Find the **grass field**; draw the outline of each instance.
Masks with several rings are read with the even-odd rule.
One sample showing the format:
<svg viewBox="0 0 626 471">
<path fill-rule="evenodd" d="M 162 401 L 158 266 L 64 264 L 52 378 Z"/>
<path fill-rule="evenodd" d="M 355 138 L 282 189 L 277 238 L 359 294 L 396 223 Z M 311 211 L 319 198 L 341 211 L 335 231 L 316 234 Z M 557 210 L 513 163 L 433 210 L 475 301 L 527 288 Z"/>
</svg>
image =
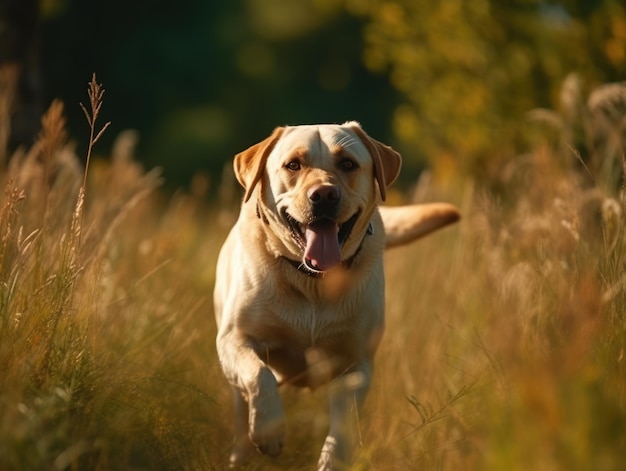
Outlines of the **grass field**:
<svg viewBox="0 0 626 471">
<path fill-rule="evenodd" d="M 412 194 L 393 194 L 394 201 L 443 200 L 458 204 L 464 217 L 461 223 L 414 244 L 387 252 L 387 331 L 377 357 L 374 385 L 363 412 L 355 470 L 622 470 L 626 453 L 626 255 L 623 135 L 606 123 L 594 153 L 583 163 L 566 142 L 543 142 L 527 155 L 517 157 L 483 184 L 459 177 L 447 185 L 422 182 Z M 63 130 L 62 106 L 56 102 L 45 115 L 39 143 L 12 156 L 2 173 L 3 194 L 0 207 L 0 470 L 132 470 L 225 469 L 233 435 L 230 392 L 217 362 L 211 296 L 217 252 L 238 209 L 233 202 L 205 203 L 206 182 L 199 177 L 190 191 L 164 197 L 157 172 L 144 171 L 128 152 L 124 135 L 105 160 L 89 155 L 88 170 L 73 153 Z M 275 459 L 262 458 L 248 469 L 312 469 L 326 430 L 324 389 L 312 394 L 285 390 L 289 433 L 282 457 Z M 93 120 L 95 134 L 103 127 Z"/>
</svg>

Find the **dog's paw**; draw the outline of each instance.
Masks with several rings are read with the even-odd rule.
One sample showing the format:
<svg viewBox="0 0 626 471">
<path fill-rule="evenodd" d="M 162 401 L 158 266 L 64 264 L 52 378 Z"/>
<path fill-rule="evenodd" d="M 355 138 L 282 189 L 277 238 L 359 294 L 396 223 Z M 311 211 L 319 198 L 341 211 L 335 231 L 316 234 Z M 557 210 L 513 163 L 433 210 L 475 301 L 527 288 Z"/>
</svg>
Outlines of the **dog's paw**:
<svg viewBox="0 0 626 471">
<path fill-rule="evenodd" d="M 280 418 L 274 418 L 269 421 L 263 421 L 263 423 L 257 423 L 253 430 L 251 427 L 250 436 L 250 440 L 256 447 L 259 452 L 273 457 L 277 456 L 281 453 L 283 446 L 285 433 L 284 420 L 281 416 Z"/>
<path fill-rule="evenodd" d="M 283 447 L 285 432 L 285 417 L 280 399 L 277 393 L 270 395 L 266 395 L 250 405 L 249 437 L 251 441 L 261 453 L 273 456 L 279 455 Z"/>
<path fill-rule="evenodd" d="M 249 401 L 249 437 L 251 441 L 261 453 L 273 456 L 279 455 L 283 447 L 285 432 L 285 416 L 274 376 L 268 371 L 269 375 L 265 375 L 259 382 L 260 388 L 260 393 Z"/>
<path fill-rule="evenodd" d="M 247 435 L 244 435 L 240 438 L 238 438 L 232 451 L 229 460 L 229 469 L 239 469 L 250 463 L 257 452 L 256 447 L 252 444 Z"/>
</svg>

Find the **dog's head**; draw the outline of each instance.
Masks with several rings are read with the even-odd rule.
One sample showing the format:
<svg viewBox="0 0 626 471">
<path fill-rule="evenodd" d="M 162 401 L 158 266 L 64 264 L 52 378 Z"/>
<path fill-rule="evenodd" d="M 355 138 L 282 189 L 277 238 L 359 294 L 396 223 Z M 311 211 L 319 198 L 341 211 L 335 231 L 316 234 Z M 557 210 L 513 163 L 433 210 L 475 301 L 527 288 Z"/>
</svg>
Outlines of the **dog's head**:
<svg viewBox="0 0 626 471">
<path fill-rule="evenodd" d="M 369 137 L 355 121 L 340 125 L 318 125 L 278 127 L 271 136 L 236 156 L 234 165 L 237 178 L 245 190 L 244 201 L 248 202 L 257 187 L 260 187 L 258 202 L 263 215 L 281 241 L 289 257 L 301 259 L 311 271 L 325 272 L 350 256 L 358 249 L 369 226 L 370 219 L 378 201 L 385 199 L 387 187 L 397 178 L 401 164 L 401 156 L 389 147 Z"/>
</svg>

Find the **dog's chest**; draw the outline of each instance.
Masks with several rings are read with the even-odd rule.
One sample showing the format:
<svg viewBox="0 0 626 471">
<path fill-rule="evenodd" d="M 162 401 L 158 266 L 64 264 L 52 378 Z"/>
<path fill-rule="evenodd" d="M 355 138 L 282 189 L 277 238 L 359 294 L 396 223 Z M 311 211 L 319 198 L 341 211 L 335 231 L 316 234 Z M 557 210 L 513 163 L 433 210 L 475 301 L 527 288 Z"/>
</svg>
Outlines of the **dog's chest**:
<svg viewBox="0 0 626 471">
<path fill-rule="evenodd" d="M 287 381 L 294 385 L 314 388 L 336 376 L 354 363 L 360 350 L 360 338 L 354 319 L 338 317 L 338 310 L 319 306 L 303 305 L 296 309 L 272 314 L 272 327 L 257 332 L 265 331 L 262 335 L 255 338 L 255 349 L 259 357 L 271 368 L 280 382 Z"/>
<path fill-rule="evenodd" d="M 305 302 L 293 302 L 275 311 L 273 315 L 281 325 L 281 331 L 290 333 L 291 340 L 305 347 L 322 345 L 331 339 L 354 330 L 354 325 L 357 321 L 355 314 L 342 303 L 335 305 L 313 304 Z M 288 339 L 282 338 L 277 341 L 282 342 Z"/>
<path fill-rule="evenodd" d="M 273 347 L 279 347 L 286 343 L 302 349 L 314 347 L 323 349 L 326 345 L 344 342 L 355 342 L 383 322 L 384 300 L 384 283 L 378 283 L 375 276 L 361 277 L 357 278 L 358 282 L 353 283 L 340 291 L 329 289 L 329 285 L 323 285 L 323 280 L 301 277 L 298 283 L 289 283 L 286 276 L 273 278 L 279 281 L 270 281 L 266 278 L 258 284 L 254 298 L 258 301 L 255 305 L 254 320 L 259 323 L 247 332 Z M 261 331 L 261 336 L 253 335 Z"/>
</svg>

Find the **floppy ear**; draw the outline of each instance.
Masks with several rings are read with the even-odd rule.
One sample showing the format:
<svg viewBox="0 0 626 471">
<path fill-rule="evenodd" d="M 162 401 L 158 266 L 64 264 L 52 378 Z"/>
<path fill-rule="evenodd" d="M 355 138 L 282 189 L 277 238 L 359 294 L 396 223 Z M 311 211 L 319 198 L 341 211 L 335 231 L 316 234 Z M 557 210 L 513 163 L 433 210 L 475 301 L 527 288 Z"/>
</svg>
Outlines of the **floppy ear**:
<svg viewBox="0 0 626 471">
<path fill-rule="evenodd" d="M 401 158 L 400 154 L 388 146 L 372 138 L 356 123 L 351 123 L 350 127 L 360 138 L 370 154 L 373 160 L 374 170 L 374 176 L 378 184 L 382 201 L 386 200 L 386 189 L 395 181 L 399 174 L 401 166 Z"/>
<path fill-rule="evenodd" d="M 236 155 L 234 159 L 234 170 L 238 181 L 244 187 L 245 191 L 244 202 L 248 201 L 256 185 L 262 177 L 267 159 L 274 146 L 284 131 L 284 127 L 279 127 L 274 130 L 271 136 Z"/>
</svg>

